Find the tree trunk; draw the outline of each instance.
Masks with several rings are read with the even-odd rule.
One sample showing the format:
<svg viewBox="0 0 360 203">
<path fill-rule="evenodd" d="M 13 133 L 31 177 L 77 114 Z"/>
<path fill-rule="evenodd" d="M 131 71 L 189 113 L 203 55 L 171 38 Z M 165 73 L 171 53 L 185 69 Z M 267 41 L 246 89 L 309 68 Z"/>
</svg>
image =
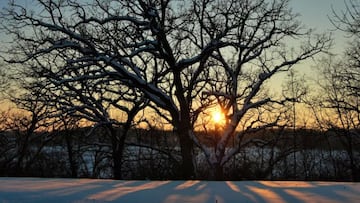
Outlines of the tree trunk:
<svg viewBox="0 0 360 203">
<path fill-rule="evenodd" d="M 182 160 L 182 164 L 181 168 L 182 174 L 181 173 L 182 178 L 187 179 L 194 179 L 195 177 L 193 159 L 193 144 L 191 140 L 187 137 L 185 136 L 181 136 L 180 139 L 181 150 Z"/>
<path fill-rule="evenodd" d="M 112 149 L 113 167 L 113 173 L 114 179 L 122 179 L 122 169 L 123 153 L 125 146 L 125 138 L 124 134 L 128 133 L 126 132 L 125 132 L 121 135 L 123 136 L 118 137 L 117 134 L 116 130 L 111 126 L 108 126 L 108 130 L 109 129 L 112 142 Z"/>
<path fill-rule="evenodd" d="M 346 133 L 347 142 L 348 146 L 347 147 L 347 152 L 350 160 L 351 176 L 352 181 L 360 181 L 359 178 L 358 170 L 356 166 L 354 157 L 353 148 L 353 144 L 352 135 L 348 133 L 347 135 Z"/>
<path fill-rule="evenodd" d="M 20 136 L 19 141 L 19 146 L 20 150 L 18 151 L 19 155 L 15 170 L 15 175 L 19 176 L 24 176 L 24 167 L 23 169 L 24 164 L 25 163 L 23 163 L 28 152 L 28 146 L 30 141 L 30 137 L 33 133 L 34 132 L 37 121 L 37 118 L 36 120 L 34 114 L 33 116 L 30 127 L 27 129 L 24 140 L 22 140 L 22 135 L 20 131 L 19 136 Z M 27 164 L 29 164 L 28 162 Z"/>
<path fill-rule="evenodd" d="M 75 155 L 72 144 L 72 136 L 68 130 L 65 130 L 65 139 L 67 147 L 69 163 L 70 163 L 71 176 L 72 178 L 76 178 L 78 175 L 77 171 L 78 167 L 77 166 L 77 162 L 74 156 Z"/>
<path fill-rule="evenodd" d="M 187 121 L 183 122 L 177 133 L 179 137 L 180 144 L 181 150 L 182 161 L 180 171 L 181 169 L 181 177 L 179 178 L 186 179 L 194 179 L 195 177 L 195 169 L 193 159 L 194 154 L 193 147 L 193 142 L 191 138 L 190 139 L 189 131 L 190 129 L 186 123 Z"/>
<path fill-rule="evenodd" d="M 122 167 L 122 155 L 123 149 L 118 142 L 117 142 L 113 140 L 112 146 L 113 148 L 112 155 L 114 167 L 113 165 L 113 173 L 114 179 L 122 179 L 122 175 L 121 171 Z"/>
<path fill-rule="evenodd" d="M 217 163 L 213 165 L 210 169 L 211 170 L 210 173 L 210 180 L 217 181 L 223 180 L 224 178 L 223 170 L 223 166 L 219 163 Z"/>
</svg>

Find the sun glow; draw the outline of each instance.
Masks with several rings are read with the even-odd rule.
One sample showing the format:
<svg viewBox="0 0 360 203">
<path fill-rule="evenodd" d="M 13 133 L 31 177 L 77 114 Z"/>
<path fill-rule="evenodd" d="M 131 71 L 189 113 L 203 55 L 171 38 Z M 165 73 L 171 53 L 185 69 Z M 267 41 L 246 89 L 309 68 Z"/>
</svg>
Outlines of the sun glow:
<svg viewBox="0 0 360 203">
<path fill-rule="evenodd" d="M 225 122 L 225 116 L 220 110 L 216 110 L 212 112 L 212 118 L 213 122 L 217 124 L 221 124 Z"/>
</svg>

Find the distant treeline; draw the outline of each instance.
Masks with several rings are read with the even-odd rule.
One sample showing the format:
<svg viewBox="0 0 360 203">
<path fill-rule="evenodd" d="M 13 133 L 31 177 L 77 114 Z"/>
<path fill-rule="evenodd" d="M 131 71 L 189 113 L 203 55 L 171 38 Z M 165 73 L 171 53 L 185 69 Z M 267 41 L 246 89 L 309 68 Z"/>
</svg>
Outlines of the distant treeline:
<svg viewBox="0 0 360 203">
<path fill-rule="evenodd" d="M 350 160 L 346 152 L 348 147 L 342 142 L 337 130 L 323 132 L 318 130 L 302 129 L 268 129 L 256 133 L 247 135 L 258 141 L 247 146 L 227 163 L 224 168 L 224 179 L 229 180 L 259 179 L 280 180 L 340 180 L 344 181 L 353 180 L 351 172 Z M 113 178 L 113 163 L 111 145 L 111 139 L 101 127 L 94 131 L 89 128 L 78 128 L 76 129 L 47 132 L 37 132 L 27 137 L 26 132 L 4 131 L 0 133 L 1 152 L 0 159 L 0 176 L 70 177 L 105 178 Z M 137 128 L 131 130 L 126 140 L 126 147 L 122 167 L 123 179 L 153 179 L 157 180 L 170 179 L 181 179 L 180 165 L 181 157 L 177 136 L 174 132 L 155 129 L 143 129 Z M 196 171 L 197 179 L 208 179 L 209 175 L 208 165 L 200 150 L 195 150 Z M 210 150 L 213 146 L 214 132 L 197 132 L 197 136 L 205 143 Z M 360 163 L 360 147 L 358 139 L 354 149 L 356 163 Z M 237 144 L 229 141 L 228 151 Z M 119 134 L 123 129 L 116 129 Z"/>
</svg>

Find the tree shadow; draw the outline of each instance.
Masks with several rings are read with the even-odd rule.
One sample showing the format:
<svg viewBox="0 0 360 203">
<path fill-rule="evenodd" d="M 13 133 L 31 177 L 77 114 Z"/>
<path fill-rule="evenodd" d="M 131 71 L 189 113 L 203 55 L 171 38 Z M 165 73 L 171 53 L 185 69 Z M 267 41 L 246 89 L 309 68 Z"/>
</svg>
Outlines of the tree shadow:
<svg viewBox="0 0 360 203">
<path fill-rule="evenodd" d="M 218 181 L 138 181 L 95 180 L 87 179 L 51 179 L 29 178 L 0 178 L 0 202 L 75 202 L 79 203 L 118 202 L 127 202 L 125 203 L 140 202 L 169 203 L 187 202 L 202 203 L 254 202 L 258 203 L 269 202 L 279 203 L 284 202 L 360 202 L 360 183 L 320 182 L 282 181 Z"/>
<path fill-rule="evenodd" d="M 231 202 L 231 199 L 236 198 L 228 195 L 235 195 L 237 193 L 245 198 L 244 202 L 272 202 L 276 203 L 287 202 L 297 203 L 306 202 L 358 202 L 355 200 L 360 200 L 360 194 L 359 196 L 360 189 L 359 184 L 353 183 L 320 182 L 287 181 L 255 181 L 233 182 L 229 181 L 225 182 L 233 192 L 229 192 L 226 200 L 230 200 L 225 202 Z"/>
</svg>

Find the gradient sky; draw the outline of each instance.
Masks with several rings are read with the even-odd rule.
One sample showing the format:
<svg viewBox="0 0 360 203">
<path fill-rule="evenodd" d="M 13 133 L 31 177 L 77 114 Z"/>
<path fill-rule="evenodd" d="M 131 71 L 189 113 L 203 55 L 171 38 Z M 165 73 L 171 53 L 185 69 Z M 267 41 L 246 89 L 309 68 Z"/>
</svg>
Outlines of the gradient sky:
<svg viewBox="0 0 360 203">
<path fill-rule="evenodd" d="M 307 26 L 311 28 L 315 28 L 319 32 L 332 32 L 335 39 L 334 44 L 333 51 L 340 54 L 346 44 L 346 40 L 343 33 L 334 30 L 334 26 L 330 23 L 329 17 L 333 17 L 332 9 L 339 13 L 343 10 L 345 10 L 345 5 L 344 0 L 294 0 L 290 1 L 291 8 L 292 6 L 293 11 L 300 14 L 300 20 Z"/>
<path fill-rule="evenodd" d="M 346 46 L 349 40 L 345 38 L 345 34 L 341 32 L 335 30 L 328 17 L 333 17 L 332 9 L 338 12 L 340 12 L 345 9 L 345 4 L 344 0 L 290 0 L 290 6 L 294 12 L 300 14 L 299 20 L 308 28 L 314 28 L 317 32 L 321 33 L 326 32 L 332 32 L 334 39 L 334 43 L 331 52 L 337 54 L 341 54 Z M 297 68 L 298 71 L 309 76 L 316 77 L 316 69 L 314 61 L 307 61 L 297 66 L 302 66 Z M 281 78 L 285 76 L 281 75 L 276 77 L 273 81 L 276 81 L 274 85 L 275 88 L 279 88 Z M 22 1 L 26 5 L 30 6 L 35 4 L 33 0 L 14 0 L 21 3 Z M 0 8 L 4 7 L 7 3 L 7 0 L 0 0 Z M 0 33 L 0 41 L 3 41 L 5 37 L 3 33 Z"/>
<path fill-rule="evenodd" d="M 304 24 L 310 28 L 315 28 L 319 32 L 332 32 L 335 38 L 334 47 L 333 49 L 335 53 L 340 53 L 343 49 L 344 45 L 346 45 L 344 38 L 344 34 L 333 30 L 334 28 L 330 21 L 328 17 L 332 17 L 332 8 L 337 11 L 344 10 L 345 6 L 344 0 L 290 0 L 290 6 L 294 12 L 301 14 L 300 19 Z M 30 7 L 33 4 L 35 4 L 33 0 L 14 0 L 17 2 L 23 2 Z M 0 9 L 7 5 L 8 0 L 0 0 Z"/>
<path fill-rule="evenodd" d="M 326 31 L 330 31 L 333 27 L 327 17 L 332 15 L 332 8 L 337 11 L 342 11 L 345 7 L 344 0 L 290 0 L 290 6 L 293 10 L 295 12 L 300 14 L 300 20 L 306 25 L 312 28 L 316 28 L 317 31 L 321 32 Z M 343 41 L 343 34 L 339 33 L 335 33 L 336 38 L 340 38 L 338 43 L 336 40 L 336 46 L 340 46 Z M 33 0 L 14 0 L 17 2 L 23 2 L 29 6 L 35 3 Z M 0 9 L 7 5 L 8 0 L 0 0 Z"/>
</svg>

